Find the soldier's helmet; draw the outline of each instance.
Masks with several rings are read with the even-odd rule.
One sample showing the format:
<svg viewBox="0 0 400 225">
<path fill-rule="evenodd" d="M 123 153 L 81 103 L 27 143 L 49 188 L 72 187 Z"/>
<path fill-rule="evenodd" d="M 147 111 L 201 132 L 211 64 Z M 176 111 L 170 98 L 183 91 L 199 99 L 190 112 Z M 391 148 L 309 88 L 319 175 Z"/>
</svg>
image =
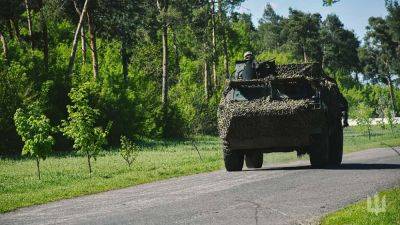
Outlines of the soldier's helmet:
<svg viewBox="0 0 400 225">
<path fill-rule="evenodd" d="M 244 58 L 245 60 L 249 60 L 253 58 L 253 53 L 250 51 L 246 51 L 248 52 L 244 53 Z"/>
</svg>

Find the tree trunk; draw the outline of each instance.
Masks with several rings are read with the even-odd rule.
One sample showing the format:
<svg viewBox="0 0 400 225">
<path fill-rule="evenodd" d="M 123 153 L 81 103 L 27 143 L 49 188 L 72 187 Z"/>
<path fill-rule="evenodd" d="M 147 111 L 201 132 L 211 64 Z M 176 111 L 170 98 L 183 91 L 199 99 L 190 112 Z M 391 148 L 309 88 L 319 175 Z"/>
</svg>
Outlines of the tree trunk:
<svg viewBox="0 0 400 225">
<path fill-rule="evenodd" d="M 165 137 L 166 131 L 167 120 L 168 106 L 168 52 L 168 24 L 165 17 L 167 15 L 169 4 L 168 0 L 157 0 L 157 6 L 160 13 L 163 16 L 162 21 L 162 45 L 163 51 L 162 56 L 163 54 L 162 67 L 162 72 L 163 70 L 162 79 L 162 102 L 163 118 L 163 122 L 164 130 L 163 128 L 164 135 Z"/>
<path fill-rule="evenodd" d="M 168 52 L 168 23 L 166 19 L 167 13 L 168 13 L 169 1 L 167 0 L 157 0 L 156 3 L 158 9 L 161 16 L 162 16 L 161 20 L 162 24 L 162 58 L 162 72 L 163 70 L 162 79 L 162 94 L 161 98 L 162 102 L 163 126 L 163 132 L 164 138 L 166 135 L 167 120 L 168 106 Z"/>
<path fill-rule="evenodd" d="M 32 25 L 31 12 L 29 4 L 29 1 L 27 0 L 25 0 L 25 4 L 27 15 L 28 31 L 30 43 L 32 48 L 34 47 L 33 38 Z"/>
<path fill-rule="evenodd" d="M 36 157 L 36 161 L 37 171 L 38 179 L 40 180 L 41 179 L 40 168 L 40 163 L 39 165 L 40 161 L 39 157 Z"/>
<path fill-rule="evenodd" d="M 166 116 L 167 107 L 168 105 L 168 72 L 168 28 L 166 24 L 164 24 L 162 29 L 163 29 L 162 39 L 163 51 L 163 57 L 162 68 L 163 72 L 162 77 L 162 102 L 163 106 L 164 116 Z"/>
<path fill-rule="evenodd" d="M 14 39 L 14 32 L 11 24 L 11 20 L 7 20 L 6 23 L 8 30 L 10 38 L 10 39 Z"/>
<path fill-rule="evenodd" d="M 302 46 L 303 53 L 304 63 L 307 63 L 308 61 L 308 59 L 306 51 L 304 46 Z"/>
<path fill-rule="evenodd" d="M 127 84 L 128 80 L 128 72 L 129 58 L 127 52 L 127 48 L 125 33 L 124 31 L 123 34 L 121 36 L 121 47 L 120 51 L 122 64 L 123 71 L 123 75 L 124 83 Z"/>
<path fill-rule="evenodd" d="M 82 63 L 85 64 L 86 64 L 86 54 L 87 50 L 86 45 L 86 32 L 84 26 L 85 25 L 82 25 L 81 30 L 81 42 L 82 58 Z"/>
<path fill-rule="evenodd" d="M 212 72 L 213 82 L 213 86 L 216 90 L 217 85 L 217 81 L 216 62 L 216 31 L 215 12 L 215 0 L 211 0 L 211 13 L 212 31 Z"/>
<path fill-rule="evenodd" d="M 220 23 L 219 23 L 222 28 L 222 43 L 223 47 L 224 63 L 225 76 L 227 77 L 230 75 L 229 68 L 229 59 L 227 42 L 227 38 L 225 25 L 225 21 L 224 14 L 222 6 L 222 0 L 218 0 L 219 13 L 219 17 Z"/>
<path fill-rule="evenodd" d="M 97 52 L 96 39 L 96 35 L 94 25 L 94 21 L 93 14 L 89 12 L 87 14 L 88 20 L 88 24 L 90 40 L 91 53 L 92 59 L 93 72 L 93 76 L 95 80 L 98 78 L 98 59 Z"/>
<path fill-rule="evenodd" d="M 6 61 L 8 61 L 8 46 L 5 38 L 2 32 L 0 30 L 0 40 L 2 44 L 3 51 L 3 55 Z"/>
<path fill-rule="evenodd" d="M 84 25 L 83 23 L 80 31 L 81 35 L 81 41 L 82 59 L 82 63 L 85 64 L 86 64 L 86 34 Z M 76 0 L 73 0 L 74 6 L 77 13 L 80 18 L 82 12 L 80 10 L 78 4 Z"/>
<path fill-rule="evenodd" d="M 209 79 L 208 68 L 208 64 L 206 60 L 204 62 L 204 91 L 206 100 L 208 99 L 209 95 Z"/>
<path fill-rule="evenodd" d="M 390 75 L 387 75 L 387 79 L 389 88 L 389 92 L 391 100 L 392 108 L 396 115 L 397 115 L 397 109 L 395 96 L 394 91 L 393 82 Z"/>
<path fill-rule="evenodd" d="M 180 79 L 180 76 L 178 76 L 180 73 L 179 56 L 180 58 L 179 53 L 177 41 L 175 30 L 172 31 L 173 39 L 174 55 L 175 62 L 176 76 L 177 77 L 178 77 L 179 83 Z"/>
<path fill-rule="evenodd" d="M 42 0 L 39 0 L 38 3 L 39 3 L 40 11 L 40 16 L 42 32 L 43 47 L 44 59 L 44 63 L 46 71 L 48 70 L 49 53 L 48 46 L 48 33 L 47 24 L 45 16 L 43 12 L 43 4 Z"/>
<path fill-rule="evenodd" d="M 75 32 L 72 48 L 72 49 L 69 60 L 68 72 L 68 76 L 70 76 L 72 74 L 72 70 L 74 65 L 74 62 L 76 54 L 78 38 L 79 33 L 81 29 L 83 20 L 86 13 L 89 0 L 86 0 L 84 4 L 84 5 L 80 18 L 77 28 Z"/>
<path fill-rule="evenodd" d="M 12 19 L 10 19 L 10 25 L 12 29 L 14 36 L 19 43 L 20 39 L 20 34 L 19 29 L 18 22 L 16 19 L 15 21 Z"/>
<path fill-rule="evenodd" d="M 87 158 L 89 173 L 90 176 L 92 173 L 91 160 L 90 160 L 91 158 L 90 154 L 87 150 L 86 154 L 87 152 Z"/>
</svg>

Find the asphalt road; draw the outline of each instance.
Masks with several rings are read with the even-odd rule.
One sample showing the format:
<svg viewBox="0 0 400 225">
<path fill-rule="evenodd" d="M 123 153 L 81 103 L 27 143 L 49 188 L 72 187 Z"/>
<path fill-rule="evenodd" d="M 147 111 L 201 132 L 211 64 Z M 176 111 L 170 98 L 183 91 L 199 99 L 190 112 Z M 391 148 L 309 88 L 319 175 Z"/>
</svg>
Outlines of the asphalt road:
<svg viewBox="0 0 400 225">
<path fill-rule="evenodd" d="M 220 171 L 184 177 L 118 190 L 20 209 L 10 213 L 0 215 L 0 224 L 106 224 L 160 224 L 164 225 L 177 224 L 271 224 L 275 225 L 286 224 L 307 224 L 318 219 L 322 215 L 374 194 L 378 190 L 400 185 L 400 150 L 386 149 L 373 149 L 346 155 L 343 166 L 335 169 L 310 169 L 308 161 L 302 161 L 265 167 L 262 169 L 231 173 Z"/>
</svg>

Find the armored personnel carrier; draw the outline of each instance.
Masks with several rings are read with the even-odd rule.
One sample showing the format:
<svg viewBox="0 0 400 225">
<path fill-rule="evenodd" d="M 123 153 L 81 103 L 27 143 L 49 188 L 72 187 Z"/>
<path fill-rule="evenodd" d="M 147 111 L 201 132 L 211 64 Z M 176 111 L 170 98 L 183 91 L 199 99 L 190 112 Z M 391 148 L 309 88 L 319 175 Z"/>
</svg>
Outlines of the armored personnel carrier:
<svg viewBox="0 0 400 225">
<path fill-rule="evenodd" d="M 262 168 L 264 153 L 297 151 L 298 155 L 309 154 L 312 167 L 323 167 L 329 165 L 338 166 L 342 163 L 343 145 L 343 130 L 342 119 L 343 115 L 347 115 L 348 105 L 346 100 L 340 92 L 335 81 L 323 73 L 321 66 L 317 64 L 305 64 L 277 65 L 272 61 L 257 63 L 249 59 L 248 61 L 237 61 L 235 73 L 227 80 L 218 111 L 218 123 L 219 135 L 223 142 L 223 152 L 226 171 L 241 171 L 245 162 L 248 168 Z"/>
</svg>

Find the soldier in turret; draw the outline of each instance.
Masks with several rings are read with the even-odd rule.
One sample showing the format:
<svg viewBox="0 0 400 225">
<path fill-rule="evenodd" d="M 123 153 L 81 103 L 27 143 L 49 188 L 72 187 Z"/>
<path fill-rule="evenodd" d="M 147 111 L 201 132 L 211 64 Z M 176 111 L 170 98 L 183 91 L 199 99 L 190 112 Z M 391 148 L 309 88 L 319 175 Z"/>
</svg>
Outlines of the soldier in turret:
<svg viewBox="0 0 400 225">
<path fill-rule="evenodd" d="M 245 53 L 244 54 L 244 60 L 254 60 L 254 56 L 252 52 L 248 51 Z"/>
</svg>

